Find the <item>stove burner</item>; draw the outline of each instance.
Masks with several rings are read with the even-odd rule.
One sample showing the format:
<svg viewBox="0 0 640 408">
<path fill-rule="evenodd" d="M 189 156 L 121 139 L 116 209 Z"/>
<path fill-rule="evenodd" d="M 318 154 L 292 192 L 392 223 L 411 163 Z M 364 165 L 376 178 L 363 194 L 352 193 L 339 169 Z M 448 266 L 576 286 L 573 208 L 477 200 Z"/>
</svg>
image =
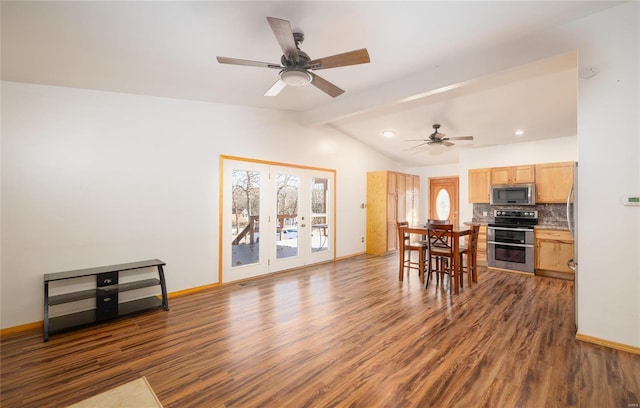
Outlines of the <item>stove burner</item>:
<svg viewBox="0 0 640 408">
<path fill-rule="evenodd" d="M 533 225 L 537 225 L 538 213 L 537 211 L 524 210 L 494 210 L 495 223 L 487 225 L 491 227 L 514 228 L 522 228 L 533 229 Z"/>
</svg>

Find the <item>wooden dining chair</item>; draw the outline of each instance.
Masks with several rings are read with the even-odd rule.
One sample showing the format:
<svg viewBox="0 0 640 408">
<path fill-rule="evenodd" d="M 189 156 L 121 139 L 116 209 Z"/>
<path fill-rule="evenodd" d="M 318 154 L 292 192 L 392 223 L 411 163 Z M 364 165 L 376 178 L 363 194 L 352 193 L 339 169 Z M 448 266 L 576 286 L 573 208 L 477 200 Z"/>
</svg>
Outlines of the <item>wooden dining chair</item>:
<svg viewBox="0 0 640 408">
<path fill-rule="evenodd" d="M 453 283 L 452 279 L 458 279 L 458 272 L 452 270 L 453 261 L 453 257 L 459 255 L 453 253 L 453 224 L 427 223 L 427 238 L 428 266 L 425 286 L 427 288 L 432 274 L 435 270 L 436 276 L 436 284 L 438 283 L 441 275 L 444 283 L 444 275 L 449 275 L 449 288 L 451 293 L 453 287 Z"/>
<path fill-rule="evenodd" d="M 480 225 L 476 224 L 472 224 L 467 245 L 462 247 L 460 251 L 460 261 L 461 269 L 466 269 L 469 285 L 470 287 L 472 282 L 477 284 L 477 248 Z M 466 258 L 466 265 L 463 267 L 463 259 Z M 463 273 L 461 273 L 461 285 L 462 283 L 462 279 Z"/>
<path fill-rule="evenodd" d="M 399 257 L 400 259 L 399 280 L 403 281 L 405 269 L 414 269 L 418 270 L 420 282 L 424 282 L 424 275 L 426 266 L 425 263 L 427 248 L 427 242 L 421 239 L 412 242 L 411 235 L 420 233 L 421 232 L 410 228 L 407 221 L 397 222 L 399 242 Z M 417 253 L 418 257 L 418 261 L 413 260 L 412 255 L 413 253 Z"/>
</svg>

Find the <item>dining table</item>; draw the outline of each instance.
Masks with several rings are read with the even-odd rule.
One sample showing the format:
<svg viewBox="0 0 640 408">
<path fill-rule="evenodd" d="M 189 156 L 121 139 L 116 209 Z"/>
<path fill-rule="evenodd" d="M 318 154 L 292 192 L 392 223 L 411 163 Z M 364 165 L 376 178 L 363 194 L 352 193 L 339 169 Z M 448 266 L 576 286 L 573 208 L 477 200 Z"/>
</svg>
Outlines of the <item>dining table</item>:
<svg viewBox="0 0 640 408">
<path fill-rule="evenodd" d="M 452 251 L 454 255 L 452 261 L 452 268 L 454 276 L 451 277 L 454 283 L 454 294 L 459 294 L 459 281 L 460 255 L 459 257 L 460 239 L 461 237 L 469 235 L 471 231 L 470 227 L 466 226 L 453 226 L 452 233 Z M 427 235 L 427 226 L 423 225 L 418 225 L 414 226 L 411 226 L 411 229 L 423 231 L 425 236 Z"/>
</svg>

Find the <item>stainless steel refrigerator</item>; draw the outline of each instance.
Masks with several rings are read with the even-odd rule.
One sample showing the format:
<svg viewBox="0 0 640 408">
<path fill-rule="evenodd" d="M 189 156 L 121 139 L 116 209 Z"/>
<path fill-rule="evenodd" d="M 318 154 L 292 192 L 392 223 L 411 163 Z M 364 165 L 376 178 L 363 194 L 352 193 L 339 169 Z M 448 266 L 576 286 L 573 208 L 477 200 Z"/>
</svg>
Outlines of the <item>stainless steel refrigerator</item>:
<svg viewBox="0 0 640 408">
<path fill-rule="evenodd" d="M 576 162 L 574 166 L 574 178 L 573 183 L 567 198 L 566 210 L 568 227 L 574 242 L 574 257 L 567 262 L 567 266 L 574 271 L 574 295 L 575 321 L 576 331 L 578 328 L 578 281 L 579 277 L 578 262 L 578 238 L 577 231 L 578 209 L 578 163 Z"/>
</svg>

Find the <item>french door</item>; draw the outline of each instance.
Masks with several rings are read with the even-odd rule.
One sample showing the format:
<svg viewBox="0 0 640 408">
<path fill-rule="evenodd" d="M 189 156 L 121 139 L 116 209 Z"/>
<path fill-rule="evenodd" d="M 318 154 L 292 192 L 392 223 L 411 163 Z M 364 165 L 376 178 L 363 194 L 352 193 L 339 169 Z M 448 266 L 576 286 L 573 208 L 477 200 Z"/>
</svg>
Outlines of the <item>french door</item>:
<svg viewBox="0 0 640 408">
<path fill-rule="evenodd" d="M 230 282 L 334 259 L 334 190 L 335 172 L 328 170 L 222 157 L 221 231 L 221 282 Z"/>
</svg>

